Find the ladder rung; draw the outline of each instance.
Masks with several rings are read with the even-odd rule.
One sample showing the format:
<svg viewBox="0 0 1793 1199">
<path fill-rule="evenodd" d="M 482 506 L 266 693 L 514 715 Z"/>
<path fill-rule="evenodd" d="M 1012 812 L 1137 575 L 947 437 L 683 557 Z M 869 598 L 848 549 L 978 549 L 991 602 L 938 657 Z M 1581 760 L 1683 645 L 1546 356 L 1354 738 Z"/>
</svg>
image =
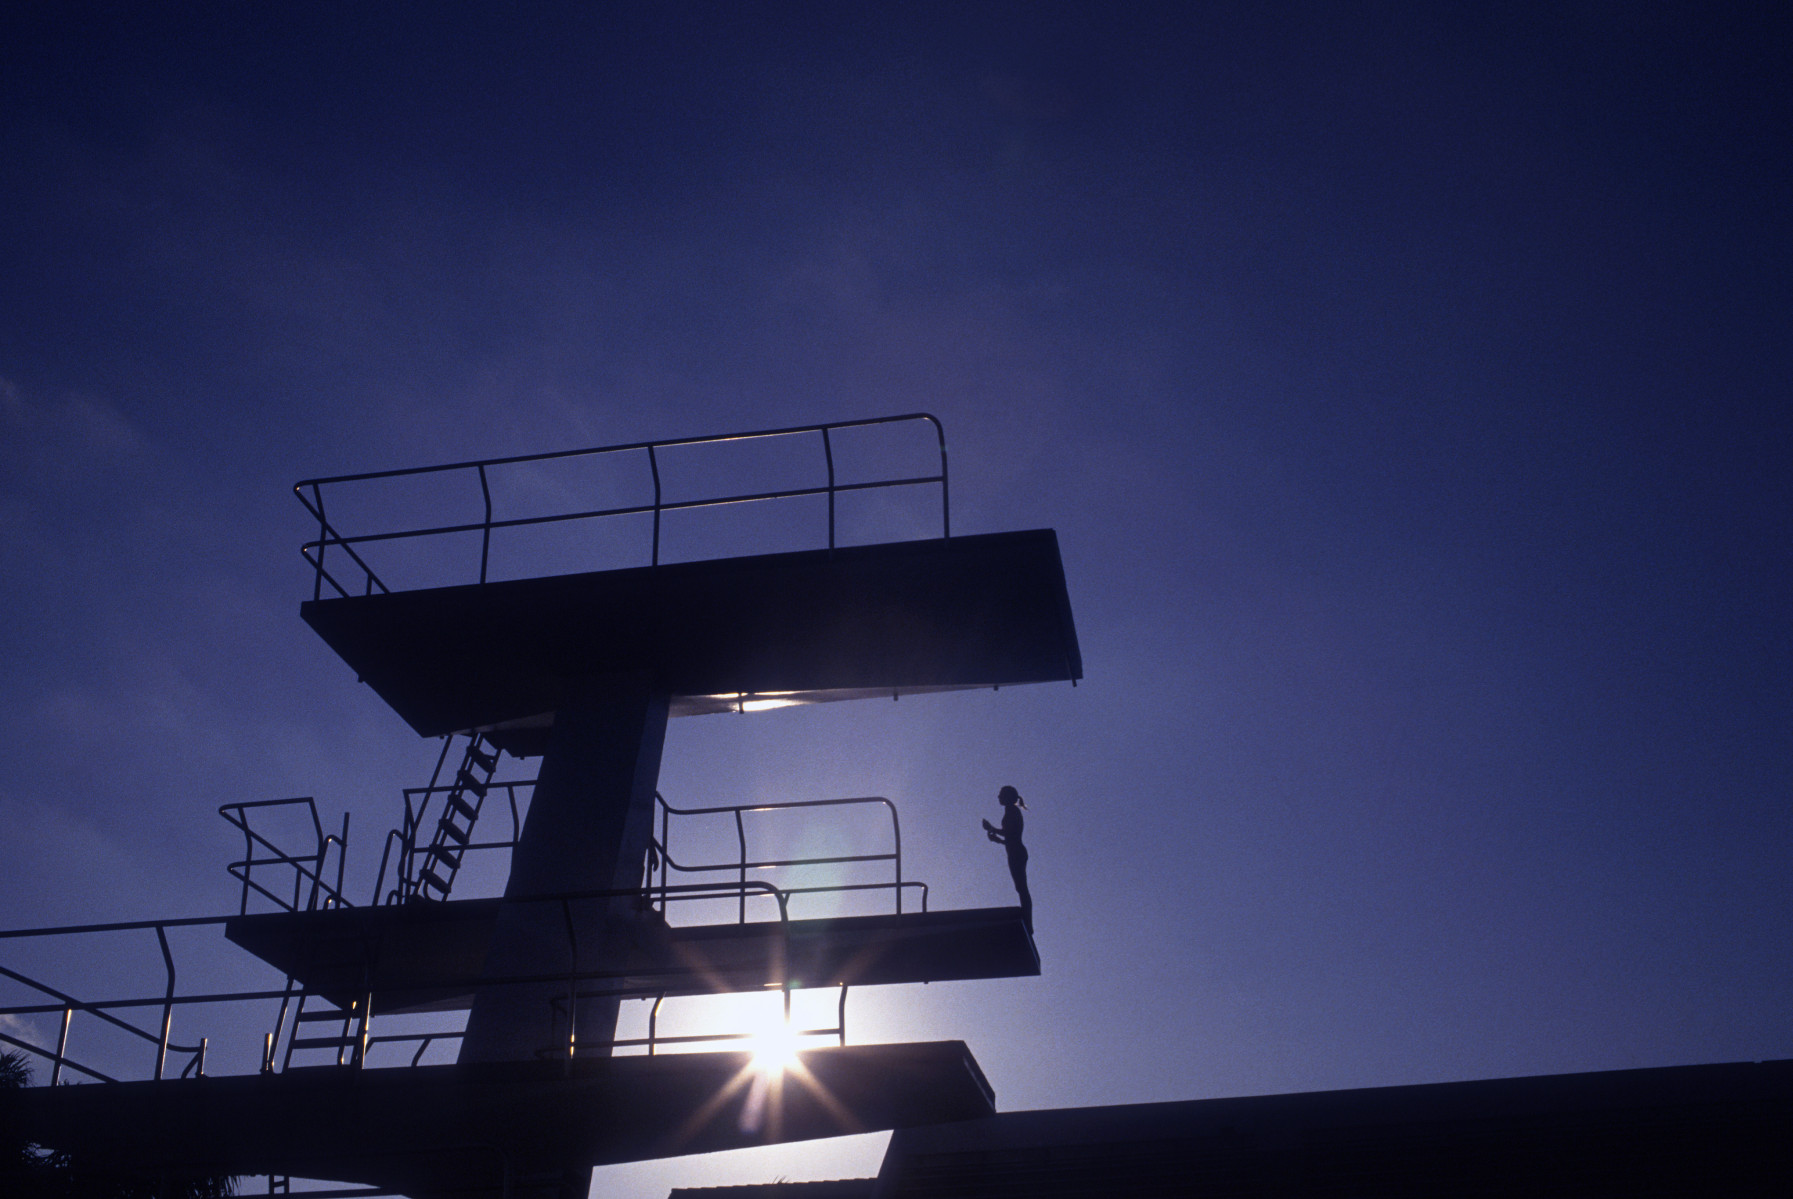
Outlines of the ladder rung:
<svg viewBox="0 0 1793 1199">
<path fill-rule="evenodd" d="M 483 800 L 488 792 L 488 784 L 469 771 L 464 768 L 457 774 L 456 785 L 472 792 Z"/>
<path fill-rule="evenodd" d="M 432 845 L 428 851 L 429 857 L 445 862 L 451 870 L 458 869 L 459 861 L 459 851 L 440 845 Z"/>
<path fill-rule="evenodd" d="M 470 822 L 476 819 L 478 814 L 477 809 L 468 803 L 458 795 L 450 795 L 446 806 L 449 812 L 461 812 Z M 446 812 L 444 818 L 448 818 Z"/>
<path fill-rule="evenodd" d="M 464 847 L 470 840 L 470 830 L 445 821 L 438 826 L 439 833 Z"/>
<path fill-rule="evenodd" d="M 450 891 L 450 883 L 436 874 L 426 866 L 420 872 L 421 879 L 434 885 L 435 888 L 445 895 Z"/>
<path fill-rule="evenodd" d="M 484 773 L 489 776 L 495 771 L 497 763 L 497 754 L 484 752 L 475 747 L 470 747 L 467 758 Z"/>
</svg>

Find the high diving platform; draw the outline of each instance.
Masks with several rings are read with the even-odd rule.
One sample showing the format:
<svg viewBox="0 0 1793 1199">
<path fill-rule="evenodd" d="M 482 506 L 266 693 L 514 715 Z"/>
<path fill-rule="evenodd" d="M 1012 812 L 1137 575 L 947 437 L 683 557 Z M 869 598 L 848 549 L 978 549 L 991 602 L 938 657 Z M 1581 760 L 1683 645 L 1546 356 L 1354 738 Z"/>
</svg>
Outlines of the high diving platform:
<svg viewBox="0 0 1793 1199">
<path fill-rule="evenodd" d="M 1050 529 L 810 551 L 314 600 L 302 605 L 301 616 L 350 667 L 421 736 L 486 730 L 498 746 L 521 756 L 541 753 L 553 715 L 581 679 L 646 673 L 670 698 L 672 716 L 737 711 L 749 703 L 787 705 L 1079 679 L 1083 675 L 1056 536 Z"/>
<path fill-rule="evenodd" d="M 82 1073 L 105 1084 L 0 1095 L 0 1113 L 32 1139 L 101 1170 L 124 1160 L 149 1171 L 335 1178 L 406 1195 L 584 1196 L 593 1165 L 989 1116 L 995 1093 L 963 1042 L 858 1046 L 847 1042 L 847 994 L 855 987 L 1038 976 L 1042 961 L 1020 907 L 930 911 L 926 885 L 906 875 L 896 805 L 880 795 L 675 808 L 656 791 L 668 718 L 1076 680 L 1083 670 L 1057 538 L 1051 530 L 952 535 L 943 431 L 933 416 L 914 415 L 307 480 L 296 488 L 318 531 L 303 548 L 314 577 L 300 617 L 416 734 L 444 741 L 428 785 L 406 790 L 403 819 L 385 838 L 371 903 L 352 904 L 342 886 L 348 827 L 326 834 L 310 798 L 227 803 L 220 811 L 245 837 L 236 916 L 2 933 L 0 938 L 153 931 L 167 970 L 163 996 L 90 1004 L 6 967 L 0 973 L 37 995 L 0 1015 L 63 1021 L 54 1053 L 1 1031 L 0 1040 L 47 1055 L 53 1077 Z M 662 1034 L 656 1021 L 669 998 L 782 994 L 786 1037 L 809 1038 L 788 1069 L 709 1047 L 747 1033 Z M 827 521 L 810 547 L 704 553 L 664 562 L 663 524 L 677 516 L 784 503 Z M 210 926 L 286 978 L 281 989 L 180 997 L 169 932 Z M 256 1074 L 207 1077 L 207 1044 L 174 1037 L 177 1013 L 227 1001 L 278 1003 Z M 811 452 L 819 477 L 754 488 L 704 458 L 696 494 L 672 493 L 681 453 L 762 451 L 769 445 Z M 807 845 L 827 814 L 885 812 L 889 833 L 821 856 L 750 850 L 749 827 L 770 819 L 798 820 Z M 77 1013 L 155 1047 L 154 1079 L 127 1083 L 77 1060 L 68 1043 Z M 644 562 L 506 556 L 515 537 L 614 530 L 618 523 L 649 532 Z M 893 494 L 938 491 L 938 535 L 905 515 L 900 539 L 847 539 L 845 511 L 868 496 L 888 518 Z M 476 517 L 454 520 L 382 517 L 357 497 L 420 486 L 433 517 L 453 495 L 472 496 Z M 849 472 L 857 438 L 895 431 L 911 438 L 902 469 Z M 634 464 L 652 492 L 634 499 L 568 500 L 616 464 Z M 792 993 L 838 987 L 836 1027 L 794 1029 Z M 462 568 L 409 583 L 394 573 L 453 545 L 478 549 Z M 470 895 L 464 867 L 474 858 L 503 867 L 501 894 Z M 264 823 L 299 818 L 309 846 L 282 846 Z M 647 1000 L 646 1037 L 622 1035 L 623 1004 Z M 675 829 L 724 829 L 720 857 L 706 840 Z M 505 758 L 538 761 L 533 777 L 510 777 Z M 390 1025 L 466 1014 L 463 1025 Z M 126 1018 L 161 1010 L 159 1032 Z"/>
</svg>

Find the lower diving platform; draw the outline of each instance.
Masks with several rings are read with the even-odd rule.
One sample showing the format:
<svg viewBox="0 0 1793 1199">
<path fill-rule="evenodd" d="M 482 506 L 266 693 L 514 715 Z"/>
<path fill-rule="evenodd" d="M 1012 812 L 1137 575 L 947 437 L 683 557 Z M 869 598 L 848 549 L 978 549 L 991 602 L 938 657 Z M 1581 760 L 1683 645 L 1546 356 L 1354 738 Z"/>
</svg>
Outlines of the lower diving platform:
<svg viewBox="0 0 1793 1199">
<path fill-rule="evenodd" d="M 74 1162 L 126 1163 L 142 1174 L 268 1174 L 341 1180 L 416 1196 L 523 1193 L 513 1184 L 535 1173 L 985 1117 L 994 1114 L 993 1091 L 963 1041 L 818 1048 L 801 1051 L 782 1075 L 757 1075 L 747 1053 L 691 1053 L 375 1069 L 316 1067 L 263 1074 L 0 1091 L 0 1125 L 16 1137 L 71 1154 Z"/>
<path fill-rule="evenodd" d="M 670 927 L 656 912 L 628 920 L 622 962 L 599 972 L 581 968 L 574 959 L 577 937 L 568 946 L 566 969 L 579 977 L 582 990 L 627 998 L 755 991 L 769 988 L 855 986 L 1031 976 L 1040 974 L 1040 958 L 1018 907 L 992 908 Z M 342 1008 L 370 993 L 374 1012 L 466 1009 L 479 986 L 503 900 L 494 898 L 242 915 L 225 922 L 226 937 Z"/>
</svg>

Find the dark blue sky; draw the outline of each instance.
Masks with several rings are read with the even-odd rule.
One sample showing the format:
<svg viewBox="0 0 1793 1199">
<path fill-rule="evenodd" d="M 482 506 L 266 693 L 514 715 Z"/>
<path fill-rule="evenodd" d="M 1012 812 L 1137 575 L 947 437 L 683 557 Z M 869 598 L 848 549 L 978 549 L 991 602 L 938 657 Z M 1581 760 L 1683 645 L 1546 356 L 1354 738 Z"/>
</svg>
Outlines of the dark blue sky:
<svg viewBox="0 0 1793 1199">
<path fill-rule="evenodd" d="M 1007 877 L 975 826 L 1003 781 L 1027 794 L 1044 977 L 856 997 L 859 1037 L 967 1039 L 1007 1110 L 1793 1055 L 1790 565 L 1789 22 L 1764 6 L 1571 4 L 1532 14 L 1427 4 L 1345 14 L 1330 6 L 824 5 L 306 6 L 50 4 L 0 18 L 0 652 L 10 751 L 0 784 L 0 910 L 7 925 L 212 913 L 231 904 L 220 802 L 302 794 L 355 813 L 352 877 L 434 757 L 298 623 L 304 517 L 286 488 L 312 475 L 929 409 L 946 423 L 957 532 L 1057 528 L 1089 675 L 1084 684 L 675 723 L 663 787 L 674 802 L 885 793 L 904 805 L 906 850 L 943 907 L 1005 902 Z M 677 1183 L 869 1171 L 878 1140 L 832 1157 L 809 1150 L 665 1175 Z M 659 1186 L 661 1174 L 613 1172 L 610 1185 Z"/>
</svg>

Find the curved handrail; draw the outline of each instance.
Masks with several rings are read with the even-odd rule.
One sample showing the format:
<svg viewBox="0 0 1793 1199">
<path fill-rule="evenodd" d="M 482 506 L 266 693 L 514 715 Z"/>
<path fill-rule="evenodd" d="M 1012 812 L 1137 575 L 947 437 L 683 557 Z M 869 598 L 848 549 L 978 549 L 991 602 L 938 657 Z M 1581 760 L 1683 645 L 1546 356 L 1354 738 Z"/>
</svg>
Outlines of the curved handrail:
<svg viewBox="0 0 1793 1199">
<path fill-rule="evenodd" d="M 166 933 L 169 928 L 221 923 L 230 918 L 198 918 L 179 920 L 116 923 L 54 928 L 0 931 L 0 939 L 68 935 L 81 933 L 150 930 L 155 933 L 165 968 L 165 986 L 162 995 L 124 1002 L 86 1002 L 8 967 L 0 966 L 0 974 L 57 1001 L 49 1004 L 15 1005 L 0 1010 L 0 1015 L 62 1014 L 57 1048 L 52 1052 L 10 1035 L 0 1034 L 1 1040 L 46 1057 L 53 1063 L 50 1085 L 58 1085 L 65 1067 L 101 1081 L 117 1081 L 104 1073 L 71 1060 L 66 1053 L 72 1018 L 76 1011 L 87 1012 L 108 1024 L 157 1047 L 153 1078 L 162 1079 L 168 1052 L 193 1055 L 181 1076 L 196 1069 L 203 1075 L 206 1037 L 193 1046 L 171 1041 L 173 1007 L 189 1001 L 175 996 L 176 972 Z M 161 1007 L 160 1035 L 154 1034 L 111 1014 L 110 1007 Z"/>
<path fill-rule="evenodd" d="M 342 893 L 343 874 L 349 815 L 345 810 L 341 833 L 323 833 L 312 796 L 232 803 L 219 806 L 220 815 L 245 835 L 245 859 L 227 864 L 227 872 L 243 883 L 239 913 L 247 913 L 248 893 L 253 889 L 287 911 L 299 910 L 305 879 L 312 883 L 304 906 L 309 910 L 319 906 L 320 896 L 325 907 L 352 907 Z M 250 828 L 248 811 L 304 804 L 313 828 L 316 849 L 310 854 L 290 854 Z M 290 867 L 294 872 L 292 897 L 289 901 L 252 879 L 253 867 L 275 865 Z M 338 852 L 337 878 L 334 887 L 322 877 L 331 844 L 336 845 Z M 258 844 L 272 853 L 272 857 L 256 858 L 255 853 Z"/>
<path fill-rule="evenodd" d="M 869 796 L 688 808 L 674 807 L 657 791 L 655 797 L 661 811 L 659 838 L 649 841 L 658 858 L 659 882 L 654 891 L 666 887 L 669 868 L 684 873 L 735 871 L 739 882 L 745 885 L 747 870 L 884 861 L 893 861 L 894 877 L 891 883 L 841 884 L 813 887 L 783 888 L 787 894 L 818 893 L 857 890 L 887 889 L 895 891 L 895 912 L 901 915 L 903 890 L 913 887 L 922 891 L 922 911 L 927 911 L 927 884 L 903 880 L 900 822 L 895 803 L 883 796 Z M 743 816 L 748 813 L 881 803 L 890 815 L 893 837 L 893 851 L 885 854 L 861 854 L 785 859 L 748 859 Z M 671 816 L 725 815 L 733 815 L 741 855 L 731 862 L 685 864 L 673 859 L 669 849 Z M 745 898 L 743 894 L 740 921 L 745 923 Z"/>
<path fill-rule="evenodd" d="M 392 590 L 354 548 L 371 543 L 477 532 L 481 535 L 479 583 L 487 582 L 492 531 L 570 521 L 652 514 L 653 522 L 649 564 L 658 566 L 663 512 L 822 495 L 828 499 L 827 548 L 836 548 L 835 504 L 839 493 L 938 483 L 941 490 L 942 538 L 951 538 L 948 463 L 943 426 L 933 414 L 920 412 L 848 421 L 613 445 L 309 479 L 294 484 L 294 494 L 318 523 L 319 535 L 300 549 L 314 571 L 313 600 L 323 598 L 325 582 L 340 597 L 352 594 L 327 568 L 326 555 L 332 547 L 339 548 L 362 574 L 362 595 Z M 794 487 L 673 501 L 664 499 L 659 466 L 659 451 L 672 447 L 752 440 L 817 433 L 822 440 L 826 481 L 822 486 Z M 488 474 L 490 468 L 574 458 L 641 452 L 646 453 L 653 484 L 653 502 L 538 516 L 495 518 Z M 334 485 L 470 471 L 477 475 L 484 507 L 483 520 L 352 535 L 337 530 L 326 515 L 323 490 Z M 834 472 L 832 433 L 838 430 L 922 420 L 934 427 L 939 455 L 939 473 L 851 483 L 838 483 Z"/>
</svg>

